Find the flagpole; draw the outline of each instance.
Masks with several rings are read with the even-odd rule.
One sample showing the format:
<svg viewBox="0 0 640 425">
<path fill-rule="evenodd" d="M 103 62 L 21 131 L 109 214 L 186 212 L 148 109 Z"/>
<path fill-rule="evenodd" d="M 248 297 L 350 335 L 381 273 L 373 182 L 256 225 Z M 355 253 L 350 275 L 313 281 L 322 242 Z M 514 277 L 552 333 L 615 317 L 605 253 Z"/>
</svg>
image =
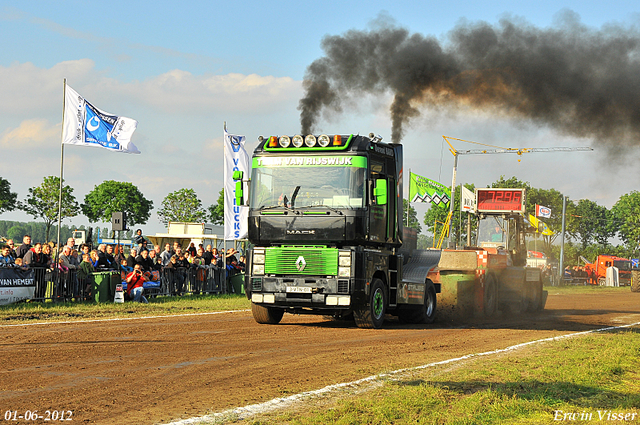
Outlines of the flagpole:
<svg viewBox="0 0 640 425">
<path fill-rule="evenodd" d="M 223 251 L 224 249 L 223 258 L 223 265 L 226 271 L 226 254 L 227 256 L 226 247 L 226 225 L 224 222 L 224 217 L 226 216 L 226 212 L 223 207 Z M 223 135 L 223 169 L 225 168 L 226 148 L 226 140 Z M 228 283 L 226 278 L 225 283 L 223 293 L 228 293 Z M 225 136 L 227 131 L 227 125 L 225 120 L 223 124 Z M 224 197 L 226 201 L 227 194 L 224 192 Z M 226 180 L 224 180 L 223 189 L 226 184 Z M 223 204 L 226 209 L 226 202 L 223 202 Z"/>
<path fill-rule="evenodd" d="M 60 251 L 61 216 L 62 199 L 63 179 L 63 169 L 64 147 L 63 139 L 64 135 L 65 112 L 66 106 L 66 78 L 64 78 L 63 83 L 63 111 L 62 118 L 61 141 L 61 150 L 59 192 L 58 224 L 57 235 L 57 239 L 55 261 L 56 266 L 59 257 Z"/>
</svg>

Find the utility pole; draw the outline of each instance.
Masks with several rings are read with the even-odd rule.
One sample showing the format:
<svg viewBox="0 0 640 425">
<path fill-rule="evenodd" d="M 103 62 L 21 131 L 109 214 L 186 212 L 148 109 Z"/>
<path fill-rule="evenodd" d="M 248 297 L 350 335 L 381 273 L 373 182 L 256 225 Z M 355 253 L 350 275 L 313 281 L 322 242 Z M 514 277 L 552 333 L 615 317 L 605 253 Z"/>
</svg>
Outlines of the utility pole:
<svg viewBox="0 0 640 425">
<path fill-rule="evenodd" d="M 566 225 L 565 218 L 566 220 L 566 201 L 567 197 L 563 195 L 563 201 L 562 222 L 561 245 L 560 253 L 559 266 L 559 282 L 558 287 L 562 283 L 564 276 L 564 240 Z"/>
</svg>

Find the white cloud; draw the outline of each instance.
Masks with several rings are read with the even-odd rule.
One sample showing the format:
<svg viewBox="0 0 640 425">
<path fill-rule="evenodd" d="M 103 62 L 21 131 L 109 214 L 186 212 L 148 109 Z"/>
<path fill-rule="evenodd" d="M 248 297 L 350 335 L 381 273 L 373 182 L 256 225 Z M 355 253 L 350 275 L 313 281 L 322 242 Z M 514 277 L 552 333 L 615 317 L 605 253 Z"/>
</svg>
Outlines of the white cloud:
<svg viewBox="0 0 640 425">
<path fill-rule="evenodd" d="M 4 151 L 21 151 L 32 152 L 36 149 L 47 148 L 51 147 L 52 143 L 55 139 L 57 134 L 59 141 L 60 135 L 60 125 L 51 126 L 47 120 L 43 119 L 31 119 L 21 122 L 17 128 L 6 130 L 0 137 L 0 145 Z"/>
</svg>

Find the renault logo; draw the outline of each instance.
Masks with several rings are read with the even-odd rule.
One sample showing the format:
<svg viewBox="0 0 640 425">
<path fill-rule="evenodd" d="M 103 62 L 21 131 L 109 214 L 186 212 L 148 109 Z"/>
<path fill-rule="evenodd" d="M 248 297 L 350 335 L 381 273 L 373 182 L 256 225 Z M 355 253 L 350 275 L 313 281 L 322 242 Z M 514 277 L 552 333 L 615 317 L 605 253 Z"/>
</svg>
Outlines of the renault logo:
<svg viewBox="0 0 640 425">
<path fill-rule="evenodd" d="M 303 271 L 306 265 L 306 262 L 303 256 L 299 256 L 296 261 L 296 264 L 295 262 L 298 271 L 301 272 Z"/>
</svg>

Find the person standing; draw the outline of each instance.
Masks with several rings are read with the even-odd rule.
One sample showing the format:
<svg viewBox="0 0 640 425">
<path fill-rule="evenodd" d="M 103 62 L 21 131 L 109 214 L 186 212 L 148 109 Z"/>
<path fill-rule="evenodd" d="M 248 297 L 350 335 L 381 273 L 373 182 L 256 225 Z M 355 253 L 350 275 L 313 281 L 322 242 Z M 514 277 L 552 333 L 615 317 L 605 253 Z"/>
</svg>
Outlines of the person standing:
<svg viewBox="0 0 640 425">
<path fill-rule="evenodd" d="M 23 238 L 23 244 L 18 247 L 16 251 L 16 258 L 21 258 L 23 259 L 24 257 L 31 248 L 32 247 L 31 242 L 31 236 L 26 234 Z"/>
<path fill-rule="evenodd" d="M 164 251 L 160 254 L 161 263 L 163 267 L 167 267 L 170 262 L 171 258 L 172 257 L 174 253 L 171 249 L 171 244 L 167 243 L 166 242 Z"/>
</svg>

